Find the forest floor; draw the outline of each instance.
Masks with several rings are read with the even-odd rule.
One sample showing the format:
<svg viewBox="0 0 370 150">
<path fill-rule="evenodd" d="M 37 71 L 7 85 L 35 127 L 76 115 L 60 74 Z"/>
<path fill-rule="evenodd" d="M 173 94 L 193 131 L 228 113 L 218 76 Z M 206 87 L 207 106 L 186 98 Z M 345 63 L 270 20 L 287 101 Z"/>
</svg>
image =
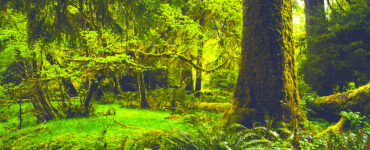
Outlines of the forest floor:
<svg viewBox="0 0 370 150">
<path fill-rule="evenodd" d="M 191 125 L 184 123 L 178 119 L 164 119 L 172 113 L 168 111 L 155 111 L 136 109 L 119 108 L 121 107 L 116 104 L 109 104 L 105 105 L 95 104 L 96 108 L 96 115 L 85 118 L 59 119 L 42 123 L 36 123 L 36 118 L 30 113 L 26 113 L 22 116 L 24 119 L 22 125 L 22 130 L 16 130 L 19 124 L 19 120 L 18 116 L 19 112 L 19 108 L 18 104 L 14 104 L 7 108 L 1 108 L 1 110 L 8 109 L 8 113 L 10 113 L 9 119 L 5 122 L 0 122 L 0 145 L 1 149 L 44 149 L 55 149 L 66 148 L 64 149 L 97 148 L 101 147 L 110 148 L 119 148 L 127 135 L 129 140 L 131 140 L 136 136 L 155 131 L 160 134 L 162 130 L 167 130 L 176 129 L 184 131 L 191 130 Z M 26 112 L 32 110 L 32 104 L 26 103 L 22 105 L 22 110 Z M 115 110 L 115 115 L 106 115 L 107 111 Z"/>
<path fill-rule="evenodd" d="M 164 145 L 159 145 L 159 141 L 171 141 L 181 140 L 176 143 L 185 149 L 193 149 L 185 147 L 194 145 L 206 147 L 218 147 L 220 143 L 233 142 L 232 139 L 245 141 L 244 135 L 261 135 L 252 138 L 248 141 L 242 143 L 251 143 L 271 140 L 268 145 L 267 149 L 289 149 L 293 146 L 289 138 L 277 140 L 265 132 L 259 132 L 260 127 L 253 128 L 252 130 L 229 130 L 219 124 L 222 116 L 224 107 L 229 107 L 229 103 L 216 103 L 212 102 L 196 103 L 197 107 L 185 111 L 175 112 L 179 114 L 168 111 L 127 108 L 129 103 L 122 105 L 121 101 L 117 101 L 112 104 L 101 104 L 94 102 L 93 107 L 95 111 L 92 116 L 63 119 L 57 119 L 45 122 L 38 122 L 33 112 L 33 105 L 30 103 L 22 103 L 22 129 L 18 130 L 19 124 L 19 104 L 3 105 L 0 108 L 0 149 L 137 149 L 142 147 L 156 149 Z M 318 133 L 335 124 L 337 122 L 330 122 L 321 118 L 310 118 L 310 120 L 305 121 L 297 132 L 297 139 L 301 140 L 294 146 L 303 149 L 335 149 L 339 147 L 359 147 L 356 149 L 364 149 L 364 145 L 370 145 L 368 139 L 368 127 L 354 128 L 355 130 L 347 130 L 348 128 L 339 133 L 330 134 L 325 137 L 315 137 Z M 267 132 L 276 133 L 273 128 L 270 129 L 263 127 Z M 361 122 L 361 118 L 356 120 Z M 356 114 L 350 114 L 356 117 Z M 360 132 L 354 132 L 358 129 Z M 181 133 L 179 137 L 177 133 Z"/>
</svg>

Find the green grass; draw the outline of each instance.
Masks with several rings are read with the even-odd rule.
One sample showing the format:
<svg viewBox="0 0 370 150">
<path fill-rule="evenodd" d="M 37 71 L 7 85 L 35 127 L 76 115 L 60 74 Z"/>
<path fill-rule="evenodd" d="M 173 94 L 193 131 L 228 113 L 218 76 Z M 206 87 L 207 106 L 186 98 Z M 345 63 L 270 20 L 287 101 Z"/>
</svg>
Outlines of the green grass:
<svg viewBox="0 0 370 150">
<path fill-rule="evenodd" d="M 85 118 L 76 118 L 55 120 L 43 123 L 36 124 L 36 118 L 29 113 L 22 116 L 25 118 L 23 130 L 13 131 L 3 128 L 6 127 L 16 129 L 18 125 L 17 111 L 19 111 L 18 105 L 11 106 L 9 113 L 11 118 L 6 122 L 0 123 L 0 132 L 1 140 L 0 145 L 2 149 L 9 147 L 18 147 L 23 149 L 46 148 L 71 148 L 75 149 L 84 148 L 93 148 L 97 145 L 107 143 L 109 149 L 118 147 L 123 139 L 127 136 L 130 138 L 137 136 L 141 133 L 153 130 L 166 130 L 175 128 L 181 130 L 189 130 L 191 126 L 184 124 L 180 121 L 163 119 L 171 113 L 169 112 L 144 110 L 138 109 L 129 109 L 121 108 L 115 104 L 110 104 L 108 105 L 97 105 L 96 114 L 98 115 Z M 100 115 L 105 112 L 110 108 L 113 108 L 117 111 L 115 115 L 106 116 Z M 114 119 L 128 126 L 138 127 L 140 129 L 134 128 L 125 128 L 121 125 L 113 120 Z M 32 109 L 32 104 L 26 104 L 22 107 L 26 109 Z M 106 134 L 102 136 L 104 130 L 107 130 Z"/>
</svg>

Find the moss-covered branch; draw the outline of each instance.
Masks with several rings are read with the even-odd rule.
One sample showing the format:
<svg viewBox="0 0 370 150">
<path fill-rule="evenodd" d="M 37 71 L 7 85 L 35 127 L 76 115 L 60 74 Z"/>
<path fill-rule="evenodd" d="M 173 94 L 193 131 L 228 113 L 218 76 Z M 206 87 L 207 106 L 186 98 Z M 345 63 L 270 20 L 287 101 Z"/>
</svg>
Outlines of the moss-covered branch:
<svg viewBox="0 0 370 150">
<path fill-rule="evenodd" d="M 355 112 L 360 112 L 364 115 L 368 115 L 369 114 L 370 102 L 370 84 L 368 84 L 357 89 L 353 90 L 343 93 L 338 93 L 331 95 L 323 97 L 323 98 L 311 101 L 308 102 L 308 107 L 310 107 L 312 111 L 310 113 L 311 115 L 318 116 L 322 117 L 326 119 L 331 120 L 335 119 L 335 120 L 339 119 L 340 115 L 339 116 L 340 112 L 349 109 Z"/>
</svg>

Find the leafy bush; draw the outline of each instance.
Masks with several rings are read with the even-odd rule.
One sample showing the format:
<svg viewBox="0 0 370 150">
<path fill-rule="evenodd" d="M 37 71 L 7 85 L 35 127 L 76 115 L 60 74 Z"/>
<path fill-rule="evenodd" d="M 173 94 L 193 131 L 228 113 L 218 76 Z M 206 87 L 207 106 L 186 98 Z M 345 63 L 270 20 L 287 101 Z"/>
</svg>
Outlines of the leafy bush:
<svg viewBox="0 0 370 150">
<path fill-rule="evenodd" d="M 350 122 L 350 126 L 354 129 L 356 130 L 362 128 L 370 128 L 370 126 L 369 119 L 365 116 L 361 116 L 360 112 L 344 111 L 343 111 L 339 114 L 342 116 L 347 118 Z"/>
<path fill-rule="evenodd" d="M 327 149 L 333 150 L 340 149 L 354 149 L 359 150 L 364 149 L 367 143 L 369 142 L 368 135 L 363 132 L 356 133 L 350 132 L 345 133 L 341 132 L 339 133 L 330 133 L 327 142 Z"/>
<path fill-rule="evenodd" d="M 339 133 L 331 132 L 326 136 L 318 137 L 315 136 L 317 131 L 308 126 L 307 123 L 304 123 L 304 127 L 298 131 L 297 135 L 298 139 L 299 148 L 304 150 L 317 149 L 328 149 L 332 150 L 343 149 L 360 149 L 358 150 L 364 149 L 367 143 L 369 143 L 369 121 L 366 116 L 362 116 L 357 112 L 351 112 L 349 111 L 347 112 L 344 111 L 340 114 L 345 117 L 349 120 L 349 130 L 340 132 Z M 327 128 L 330 124 L 326 120 L 322 119 L 315 119 L 314 121 L 310 121 L 308 124 L 313 125 L 315 127 L 319 127 L 321 131 Z"/>
<path fill-rule="evenodd" d="M 0 99 L 2 99 L 7 98 L 6 91 L 6 89 L 2 86 L 0 84 Z"/>
<path fill-rule="evenodd" d="M 301 107 L 303 111 L 307 112 L 311 110 L 307 107 L 307 102 L 315 100 L 320 98 L 320 96 L 318 96 L 316 92 L 312 90 L 311 86 L 306 83 L 301 76 L 300 78 L 299 76 L 298 82 L 298 86 L 299 92 L 301 99 L 299 106 Z"/>
</svg>

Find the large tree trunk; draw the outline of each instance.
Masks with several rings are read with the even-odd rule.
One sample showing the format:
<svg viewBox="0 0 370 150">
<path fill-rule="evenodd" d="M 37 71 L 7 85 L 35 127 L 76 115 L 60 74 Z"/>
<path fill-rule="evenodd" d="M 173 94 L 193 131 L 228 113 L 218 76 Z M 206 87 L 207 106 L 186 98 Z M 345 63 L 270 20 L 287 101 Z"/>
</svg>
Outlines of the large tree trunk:
<svg viewBox="0 0 370 150">
<path fill-rule="evenodd" d="M 243 19 L 242 59 L 233 102 L 232 106 L 227 116 L 228 122 L 235 122 L 240 123 L 248 127 L 252 127 L 253 123 L 257 121 L 266 124 L 266 121 L 271 121 L 276 125 L 284 125 L 284 122 L 290 122 L 294 125 L 298 124 L 298 119 L 303 115 L 297 106 L 299 99 L 295 66 L 294 49 L 292 35 L 292 4 L 291 0 L 277 0 L 273 1 L 267 0 L 244 0 Z"/>
<path fill-rule="evenodd" d="M 312 101 L 308 101 L 308 105 L 311 109 L 310 115 L 315 116 L 322 117 L 326 119 L 331 121 L 335 121 L 339 119 L 340 117 L 340 112 L 343 111 L 348 110 L 348 109 L 354 112 L 361 112 L 362 115 L 369 115 L 370 103 L 370 84 L 368 84 L 357 89 L 343 93 L 337 93 L 332 95 L 326 96 L 321 99 L 319 99 Z"/>
</svg>

